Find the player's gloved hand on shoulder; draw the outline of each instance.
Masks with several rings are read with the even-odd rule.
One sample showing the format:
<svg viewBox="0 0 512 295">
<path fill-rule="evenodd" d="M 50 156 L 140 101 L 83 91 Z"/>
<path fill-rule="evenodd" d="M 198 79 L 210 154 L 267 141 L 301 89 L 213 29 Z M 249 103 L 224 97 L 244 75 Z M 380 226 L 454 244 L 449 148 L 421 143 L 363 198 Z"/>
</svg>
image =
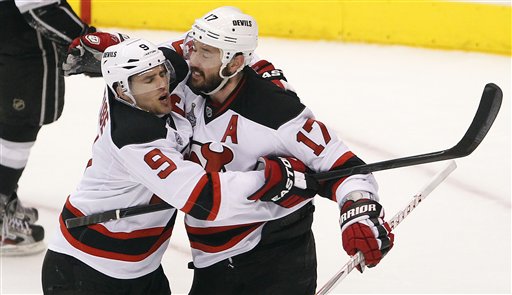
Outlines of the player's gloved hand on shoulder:
<svg viewBox="0 0 512 295">
<path fill-rule="evenodd" d="M 257 168 L 264 168 L 265 184 L 260 189 L 247 199 L 253 200 L 268 201 L 273 202 L 285 208 L 290 208 L 305 200 L 312 198 L 316 195 L 318 189 L 318 185 L 317 181 L 309 176 L 305 173 L 308 169 L 304 164 L 295 158 L 287 157 L 259 157 Z"/>
<path fill-rule="evenodd" d="M 371 193 L 360 191 L 350 193 L 342 207 L 340 214 L 340 222 L 342 237 L 343 247 L 348 254 L 354 256 L 359 250 L 364 255 L 365 263 L 368 267 L 375 267 L 393 246 L 394 240 L 394 236 L 388 223 L 384 221 L 384 210 L 380 204 L 376 201 L 371 199 Z M 361 266 L 357 266 L 358 270 L 362 272 Z"/>
<path fill-rule="evenodd" d="M 274 65 L 266 60 L 260 60 L 252 65 L 253 70 L 257 72 L 261 77 L 273 83 L 284 90 L 296 93 L 295 89 L 288 83 L 286 78 L 282 70 L 274 68 Z"/>
<path fill-rule="evenodd" d="M 101 75 L 101 60 L 103 52 L 110 46 L 117 44 L 130 37 L 120 34 L 112 34 L 104 32 L 95 32 L 78 37 L 74 39 L 68 48 L 68 53 L 67 58 L 62 67 L 64 72 L 64 76 L 68 76 L 83 73 L 87 75 L 96 77 Z"/>
</svg>

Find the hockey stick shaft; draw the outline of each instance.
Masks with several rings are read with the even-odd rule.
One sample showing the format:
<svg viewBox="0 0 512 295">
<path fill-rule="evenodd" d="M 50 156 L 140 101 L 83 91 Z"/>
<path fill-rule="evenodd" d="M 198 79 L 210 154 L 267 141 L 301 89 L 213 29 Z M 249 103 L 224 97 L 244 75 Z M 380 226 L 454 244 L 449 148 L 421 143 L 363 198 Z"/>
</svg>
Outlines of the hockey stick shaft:
<svg viewBox="0 0 512 295">
<path fill-rule="evenodd" d="M 126 217 L 149 213 L 174 208 L 167 203 L 158 203 L 156 204 L 142 205 L 136 206 L 120 209 L 115 209 L 111 210 L 80 217 L 70 218 L 65 220 L 66 227 L 69 229 L 77 227 L 100 223 L 118 219 Z"/>
<path fill-rule="evenodd" d="M 318 181 L 324 181 L 334 179 L 338 179 L 347 176 L 357 174 L 366 174 L 371 172 L 391 169 L 457 158 L 466 156 L 473 152 L 483 139 L 491 127 L 499 111 L 502 100 L 502 91 L 497 85 L 490 83 L 485 86 L 479 106 L 471 124 L 462 139 L 453 147 L 446 150 L 430 153 L 394 159 L 337 170 L 310 174 L 308 176 Z M 67 227 L 70 228 L 104 222 L 116 219 L 116 215 L 122 217 L 148 213 L 166 209 L 159 206 L 147 205 L 143 205 L 122 209 L 117 209 L 82 217 L 75 218 L 66 220 Z M 318 184 L 308 184 L 308 187 L 315 188 Z"/>
<path fill-rule="evenodd" d="M 455 170 L 457 166 L 455 161 L 451 160 L 447 166 L 433 177 L 412 199 L 407 205 L 390 219 L 388 223 L 392 229 L 396 228 L 431 192 L 442 182 L 447 178 L 449 174 Z M 356 255 L 352 256 L 348 262 L 315 294 L 321 295 L 328 294 L 333 289 L 357 266 L 364 262 L 364 258 L 361 252 L 357 252 Z"/>
<path fill-rule="evenodd" d="M 466 156 L 470 154 L 476 149 L 488 132 L 492 125 L 500 109 L 502 100 L 502 91 L 497 85 L 490 83 L 485 86 L 480 102 L 479 106 L 471 124 L 462 139 L 456 145 L 449 149 L 440 151 L 395 159 L 336 170 L 311 174 L 309 176 L 319 181 L 335 179 L 356 174 L 365 174 L 378 171 L 416 165 L 458 158 Z"/>
</svg>

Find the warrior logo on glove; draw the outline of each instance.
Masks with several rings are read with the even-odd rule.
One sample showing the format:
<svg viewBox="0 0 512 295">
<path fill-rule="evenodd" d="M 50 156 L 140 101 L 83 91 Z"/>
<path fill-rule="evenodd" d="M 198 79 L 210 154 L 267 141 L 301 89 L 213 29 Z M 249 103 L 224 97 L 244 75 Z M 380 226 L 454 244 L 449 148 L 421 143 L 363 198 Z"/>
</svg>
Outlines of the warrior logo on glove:
<svg viewBox="0 0 512 295">
<path fill-rule="evenodd" d="M 340 223 L 344 223 L 348 219 L 352 217 L 357 216 L 364 213 L 371 214 L 375 214 L 377 211 L 377 204 L 366 204 L 350 209 L 346 212 L 340 215 Z"/>
<path fill-rule="evenodd" d="M 361 192 L 354 192 L 353 195 L 361 195 L 361 197 L 353 197 L 345 202 L 342 207 L 340 215 L 340 225 L 342 233 L 342 237 L 343 247 L 349 255 L 355 255 L 359 250 L 364 255 L 365 263 L 369 267 L 375 267 L 393 246 L 394 240 L 394 236 L 388 223 L 384 221 L 384 210 L 378 202 L 369 198 L 363 197 Z M 357 269 L 362 272 L 361 266 L 357 266 Z M 365 192 L 368 197 L 372 194 Z"/>
</svg>

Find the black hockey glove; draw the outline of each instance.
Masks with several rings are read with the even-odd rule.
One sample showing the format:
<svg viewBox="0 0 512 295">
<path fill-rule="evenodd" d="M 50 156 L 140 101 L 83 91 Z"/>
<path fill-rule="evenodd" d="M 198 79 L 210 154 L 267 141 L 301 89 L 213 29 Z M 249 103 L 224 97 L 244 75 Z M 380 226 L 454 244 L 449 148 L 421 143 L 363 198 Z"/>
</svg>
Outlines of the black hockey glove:
<svg viewBox="0 0 512 295">
<path fill-rule="evenodd" d="M 316 195 L 318 189 L 318 185 L 317 181 L 310 177 L 305 173 L 308 169 L 304 164 L 295 158 L 287 157 L 261 157 L 258 161 L 258 168 L 264 168 L 265 176 L 265 183 L 258 191 L 248 198 L 251 200 L 270 201 L 286 208 L 290 208 L 300 203 L 305 200 L 312 198 Z"/>
</svg>

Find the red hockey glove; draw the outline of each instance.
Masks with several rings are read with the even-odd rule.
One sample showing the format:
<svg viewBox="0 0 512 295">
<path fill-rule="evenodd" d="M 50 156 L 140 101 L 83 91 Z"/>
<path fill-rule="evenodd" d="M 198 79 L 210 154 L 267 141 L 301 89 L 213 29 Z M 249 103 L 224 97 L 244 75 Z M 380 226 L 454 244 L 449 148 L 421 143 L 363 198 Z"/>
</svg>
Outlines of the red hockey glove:
<svg viewBox="0 0 512 295">
<path fill-rule="evenodd" d="M 369 267 L 375 267 L 380 261 L 393 246 L 394 236 L 388 223 L 384 221 L 384 211 L 381 205 L 376 201 L 365 198 L 361 198 L 356 200 L 347 200 L 343 205 L 341 210 L 340 221 L 342 236 L 343 247 L 350 256 L 355 255 L 357 251 L 361 251 L 365 259 L 365 264 Z M 357 266 L 358 270 L 362 272 L 361 266 Z"/>
<path fill-rule="evenodd" d="M 265 183 L 258 191 L 248 198 L 249 200 L 271 201 L 285 208 L 290 208 L 305 200 L 315 196 L 318 189 L 318 183 L 312 178 L 305 174 L 307 167 L 297 159 L 289 157 L 261 157 L 258 162 L 259 167 L 264 166 Z"/>
<path fill-rule="evenodd" d="M 68 48 L 68 55 L 66 60 L 63 65 L 64 75 L 67 76 L 84 73 L 93 76 L 101 76 L 101 65 L 100 63 L 103 53 L 107 47 L 117 44 L 130 37 L 120 34 L 113 34 L 102 32 L 94 32 L 96 33 L 87 34 L 74 39 Z"/>
<path fill-rule="evenodd" d="M 296 93 L 295 89 L 288 83 L 284 75 L 283 71 L 274 67 L 274 65 L 266 60 L 260 60 L 252 65 L 253 70 L 255 71 L 263 78 L 270 81 L 279 87 L 287 91 Z"/>
</svg>

